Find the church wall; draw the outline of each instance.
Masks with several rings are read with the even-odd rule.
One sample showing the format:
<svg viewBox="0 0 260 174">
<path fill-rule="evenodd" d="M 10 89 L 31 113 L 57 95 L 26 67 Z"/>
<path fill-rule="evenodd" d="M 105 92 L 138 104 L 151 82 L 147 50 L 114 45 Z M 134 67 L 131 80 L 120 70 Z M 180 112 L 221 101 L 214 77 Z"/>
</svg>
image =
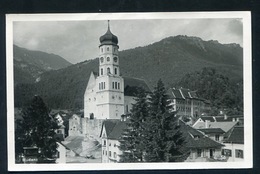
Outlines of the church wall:
<svg viewBox="0 0 260 174">
<path fill-rule="evenodd" d="M 93 113 L 95 116 L 97 113 L 97 109 L 96 102 L 97 104 L 96 88 L 97 90 L 96 85 L 96 80 L 93 73 L 91 73 L 89 80 L 84 96 L 84 117 L 87 118 L 85 117 L 89 118 L 91 113 Z"/>
<path fill-rule="evenodd" d="M 136 97 L 130 96 L 124 96 L 124 104 L 125 112 L 123 113 L 127 114 L 130 113 L 131 109 L 132 109 L 132 104 L 135 104 L 136 102 L 134 98 Z"/>
</svg>

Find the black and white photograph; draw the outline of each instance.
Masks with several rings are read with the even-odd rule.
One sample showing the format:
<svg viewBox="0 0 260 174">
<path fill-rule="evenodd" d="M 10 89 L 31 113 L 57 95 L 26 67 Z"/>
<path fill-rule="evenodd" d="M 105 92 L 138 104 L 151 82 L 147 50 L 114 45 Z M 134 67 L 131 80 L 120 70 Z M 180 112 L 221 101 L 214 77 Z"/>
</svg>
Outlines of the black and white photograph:
<svg viewBox="0 0 260 174">
<path fill-rule="evenodd" d="M 115 13 L 41 14 L 6 14 L 6 44 L 7 52 L 6 65 L 7 71 L 8 171 L 85 170 L 195 169 L 251 168 L 253 163 L 252 142 L 252 92 L 251 17 L 250 12 L 167 12 L 162 13 Z"/>
</svg>

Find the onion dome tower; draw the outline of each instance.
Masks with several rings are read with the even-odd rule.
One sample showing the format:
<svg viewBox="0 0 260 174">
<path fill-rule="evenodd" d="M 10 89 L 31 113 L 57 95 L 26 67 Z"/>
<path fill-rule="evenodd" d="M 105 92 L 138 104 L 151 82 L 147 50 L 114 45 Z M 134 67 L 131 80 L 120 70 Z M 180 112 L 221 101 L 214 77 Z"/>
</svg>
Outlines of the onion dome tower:
<svg viewBox="0 0 260 174">
<path fill-rule="evenodd" d="M 102 119 L 110 119 L 108 118 L 116 119 L 120 119 L 122 114 L 124 114 L 124 81 L 120 74 L 119 63 L 118 48 L 119 50 L 118 42 L 118 38 L 111 32 L 109 22 L 108 20 L 108 27 L 106 33 L 100 37 L 99 54 L 99 75 L 97 78 L 97 92 L 100 98 L 97 104 L 99 113 L 98 116 Z"/>
</svg>

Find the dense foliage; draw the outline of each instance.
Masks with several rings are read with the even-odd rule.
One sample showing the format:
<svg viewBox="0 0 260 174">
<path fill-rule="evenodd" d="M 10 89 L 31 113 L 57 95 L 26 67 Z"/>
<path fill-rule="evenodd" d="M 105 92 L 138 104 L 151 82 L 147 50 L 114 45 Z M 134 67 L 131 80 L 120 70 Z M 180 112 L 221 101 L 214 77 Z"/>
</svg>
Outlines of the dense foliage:
<svg viewBox="0 0 260 174">
<path fill-rule="evenodd" d="M 127 125 L 128 127 L 124 132 L 122 138 L 120 142 L 120 149 L 123 153 L 120 158 L 120 162 L 140 162 L 144 161 L 143 156 L 145 149 L 146 144 L 145 141 L 145 137 L 144 137 L 146 129 L 146 122 L 148 118 L 149 114 L 149 110 L 147 98 L 147 94 L 142 88 L 138 88 L 137 91 L 136 98 L 136 102 L 133 106 Z"/>
<path fill-rule="evenodd" d="M 22 121 L 17 123 L 17 128 L 15 134 L 16 139 L 15 143 L 16 151 L 16 155 L 23 152 L 23 147 L 38 147 L 40 150 L 40 155 L 39 162 L 44 159 L 51 158 L 57 153 L 57 144 L 55 138 L 55 131 L 58 127 L 56 123 L 49 114 L 49 110 L 43 101 L 40 96 L 34 96 L 30 105 L 30 106 L 22 110 Z"/>
<path fill-rule="evenodd" d="M 203 68 L 202 70 L 191 74 L 188 74 L 183 78 L 179 81 L 178 86 L 181 87 L 188 88 L 192 90 L 197 90 L 198 95 L 203 98 L 211 102 L 212 110 L 212 115 L 218 114 L 220 110 L 225 110 L 228 115 L 243 114 L 243 80 L 232 81 L 226 76 L 223 75 L 213 68 Z"/>
<path fill-rule="evenodd" d="M 185 143 L 177 123 L 178 119 L 175 116 L 176 113 L 172 112 L 169 103 L 164 85 L 160 79 L 149 99 L 146 94 L 141 90 L 137 98 L 137 102 L 133 106 L 132 112 L 129 119 L 128 128 L 123 134 L 122 139 L 120 146 L 120 150 L 124 152 L 121 157 L 121 162 L 171 162 L 180 161 L 183 155 L 180 149 Z"/>
<path fill-rule="evenodd" d="M 146 156 L 145 154 L 146 161 L 155 162 L 173 162 L 178 161 L 182 154 L 180 151 L 180 149 L 185 143 L 181 133 L 177 124 L 178 118 L 175 117 L 176 112 L 172 112 L 171 108 L 166 92 L 164 85 L 160 79 L 151 96 L 150 103 L 150 110 L 149 119 L 147 119 L 146 135 L 145 136 L 147 140 L 146 143 Z"/>
</svg>

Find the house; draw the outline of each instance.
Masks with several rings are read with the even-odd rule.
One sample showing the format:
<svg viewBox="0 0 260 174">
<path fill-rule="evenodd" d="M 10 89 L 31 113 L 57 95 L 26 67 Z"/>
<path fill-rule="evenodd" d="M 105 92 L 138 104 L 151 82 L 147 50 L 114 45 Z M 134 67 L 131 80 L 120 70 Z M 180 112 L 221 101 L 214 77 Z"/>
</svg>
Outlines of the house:
<svg viewBox="0 0 260 174">
<path fill-rule="evenodd" d="M 67 148 L 63 143 L 59 142 L 57 142 L 58 146 L 57 150 L 58 152 L 56 158 L 56 163 L 66 163 L 66 158 Z"/>
<path fill-rule="evenodd" d="M 236 120 L 232 121 L 230 121 L 218 122 L 215 117 L 201 117 L 193 124 L 193 128 L 198 129 L 204 129 L 219 128 L 223 130 L 224 132 L 228 132 L 231 129 L 236 125 L 239 123 Z"/>
<path fill-rule="evenodd" d="M 208 160 L 221 155 L 221 149 L 224 145 L 210 138 L 202 132 L 196 129 L 180 120 L 179 122 L 180 128 L 186 143 L 183 147 L 183 151 L 185 152 L 190 151 L 190 154 L 186 161 L 193 162 L 203 162 L 208 161 Z"/>
<path fill-rule="evenodd" d="M 210 121 L 211 122 L 237 122 L 238 125 L 243 125 L 244 121 L 243 115 L 239 115 L 229 116 L 225 115 L 221 115 L 219 116 L 202 116 L 197 119 L 194 124 L 194 125 L 198 123 L 199 122 L 206 122 L 206 120 Z"/>
<path fill-rule="evenodd" d="M 230 162 L 243 161 L 244 157 L 244 127 L 242 126 L 235 126 L 228 132 L 227 132 L 225 137 L 226 137 L 223 141 L 223 142 L 225 146 L 222 150 L 222 155 L 224 155 L 228 157 L 228 162 Z"/>
<path fill-rule="evenodd" d="M 173 111 L 178 111 L 177 114 L 179 116 L 188 117 L 193 119 L 197 118 L 203 113 L 208 113 L 210 109 L 210 107 L 209 102 L 199 97 L 196 91 L 192 91 L 188 89 L 182 88 L 178 89 L 174 88 L 171 88 L 167 90 L 167 94 L 169 97 L 171 101 L 171 104 L 173 108 Z"/>
<path fill-rule="evenodd" d="M 207 128 L 203 129 L 196 129 L 202 132 L 210 138 L 218 142 L 223 142 L 225 131 L 224 131 L 220 128 Z"/>
<path fill-rule="evenodd" d="M 102 127 L 100 136 L 102 140 L 102 160 L 101 158 L 102 163 L 115 163 L 120 161 L 120 156 L 122 153 L 123 152 L 119 149 L 120 143 L 119 141 L 121 137 L 124 130 L 125 129 L 127 128 L 127 124 L 126 126 L 127 121 L 115 119 L 108 119 L 103 122 L 103 126 Z"/>
<path fill-rule="evenodd" d="M 183 147 L 182 150 L 184 153 L 189 152 L 189 156 L 186 161 L 206 161 L 211 158 L 212 159 L 217 156 L 221 156 L 221 149 L 224 145 L 218 142 L 211 139 L 206 135 L 204 133 L 197 130 L 180 120 L 179 122 L 180 128 L 186 143 Z M 127 121 L 115 119 L 109 119 L 104 121 L 102 127 L 100 136 L 102 139 L 102 163 L 114 163 L 120 161 L 120 156 L 122 152 L 119 147 L 120 145 L 120 139 L 124 130 L 127 128 Z"/>
</svg>

